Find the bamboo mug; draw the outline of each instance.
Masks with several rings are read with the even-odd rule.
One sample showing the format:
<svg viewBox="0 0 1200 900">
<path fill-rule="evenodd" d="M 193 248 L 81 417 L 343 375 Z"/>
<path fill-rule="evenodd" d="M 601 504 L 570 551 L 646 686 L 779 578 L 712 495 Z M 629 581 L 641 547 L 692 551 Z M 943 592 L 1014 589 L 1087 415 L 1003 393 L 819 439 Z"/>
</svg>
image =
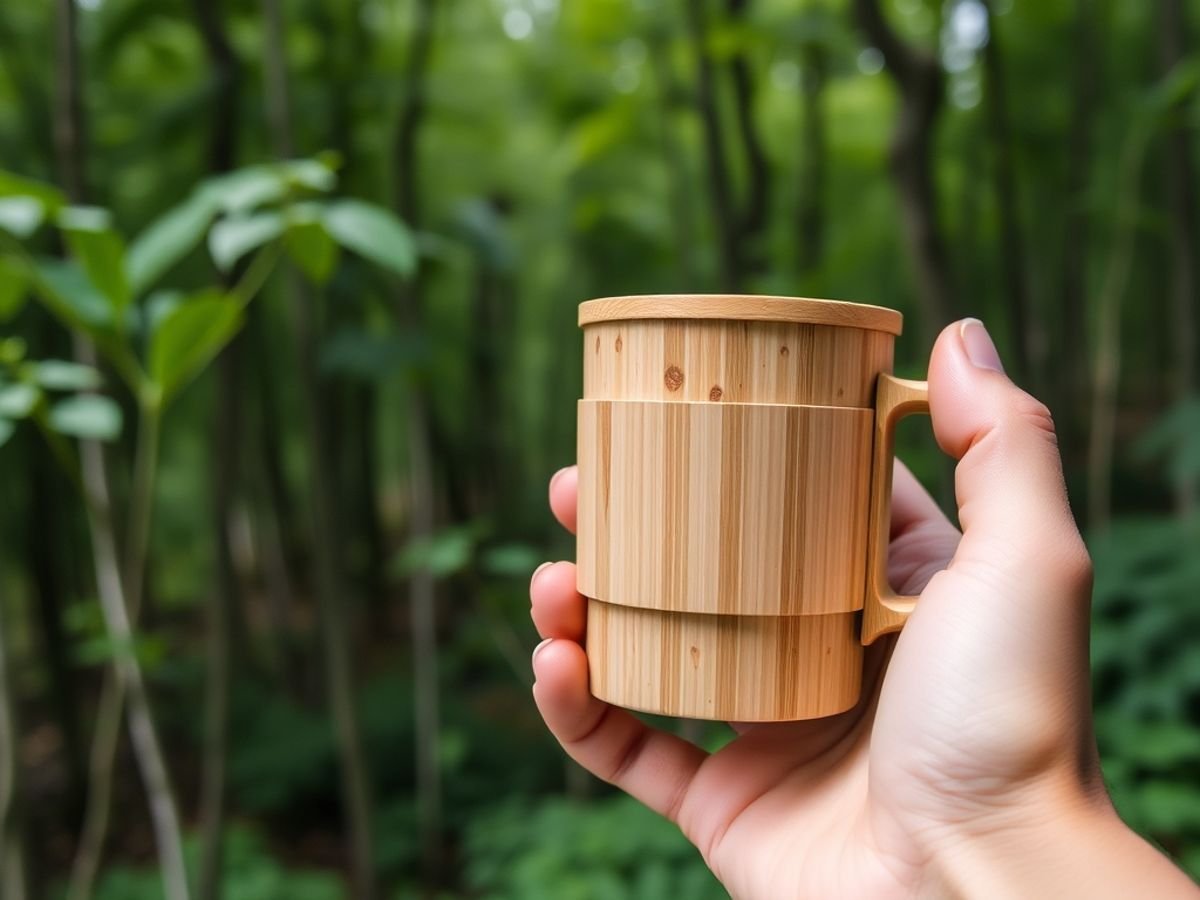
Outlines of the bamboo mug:
<svg viewBox="0 0 1200 900">
<path fill-rule="evenodd" d="M 926 383 L 892 377 L 893 343 L 901 331 L 902 315 L 882 307 L 834 301 L 761 296 L 661 295 L 599 299 L 580 304 L 579 322 L 584 334 L 584 386 L 578 409 L 577 587 L 588 600 L 586 645 L 592 694 L 616 705 L 664 715 L 748 722 L 815 718 L 841 712 L 855 705 L 861 689 L 863 645 L 900 628 L 916 600 L 890 591 L 886 574 L 894 427 L 899 417 L 928 410 Z"/>
</svg>

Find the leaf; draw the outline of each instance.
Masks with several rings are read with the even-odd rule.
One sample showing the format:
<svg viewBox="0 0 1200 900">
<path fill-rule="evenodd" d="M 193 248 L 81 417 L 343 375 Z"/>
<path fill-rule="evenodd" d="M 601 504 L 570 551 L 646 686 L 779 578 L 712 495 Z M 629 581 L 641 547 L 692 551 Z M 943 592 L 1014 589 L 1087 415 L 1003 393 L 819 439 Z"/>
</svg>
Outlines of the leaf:
<svg viewBox="0 0 1200 900">
<path fill-rule="evenodd" d="M 46 258 L 35 261 L 35 282 L 39 296 L 54 315 L 69 327 L 79 329 L 93 336 L 111 325 L 111 310 L 108 304 L 86 277 L 78 265 L 73 262 Z"/>
<path fill-rule="evenodd" d="M 311 282 L 319 286 L 327 283 L 334 271 L 338 260 L 339 248 L 321 224 L 313 222 L 304 222 L 289 226 L 285 235 L 285 246 L 289 256 Z"/>
<path fill-rule="evenodd" d="M 1185 59 L 1177 64 L 1158 82 L 1146 91 L 1143 109 L 1151 115 L 1162 115 L 1184 102 L 1200 85 L 1200 61 L 1193 59 Z"/>
<path fill-rule="evenodd" d="M 112 215 L 106 208 L 92 206 L 68 206 L 60 209 L 56 218 L 56 223 L 61 229 L 69 231 L 82 231 L 100 233 L 112 229 Z"/>
<path fill-rule="evenodd" d="M 0 417 L 0 447 L 2 447 L 11 437 L 15 431 L 15 423 Z"/>
<path fill-rule="evenodd" d="M 73 647 L 73 661 L 82 666 L 88 666 L 106 663 L 135 656 L 145 669 L 152 668 L 160 664 L 167 652 L 166 642 L 161 636 L 147 635 L 139 635 L 134 638 L 118 639 L 103 633 L 86 636 Z"/>
<path fill-rule="evenodd" d="M 147 334 L 154 333 L 164 319 L 187 299 L 183 291 L 163 289 L 152 292 L 145 301 L 144 326 Z"/>
<path fill-rule="evenodd" d="M 459 526 L 445 529 L 433 535 L 412 540 L 393 560 L 392 574 L 404 577 L 423 569 L 435 577 L 444 577 L 460 571 L 470 563 L 476 540 L 474 529 L 469 526 Z"/>
<path fill-rule="evenodd" d="M 122 425 L 122 412 L 120 406 L 111 398 L 98 394 L 79 394 L 63 400 L 51 408 L 48 419 L 50 427 L 60 433 L 76 438 L 109 441 L 116 439 L 120 433 Z"/>
<path fill-rule="evenodd" d="M 528 577 L 542 559 L 542 552 L 530 545 L 518 543 L 508 543 L 489 548 L 482 554 L 481 563 L 482 570 L 490 575 L 506 577 Z"/>
<path fill-rule="evenodd" d="M 279 167 L 272 165 L 258 165 L 244 168 L 209 180 L 204 187 L 221 209 L 229 213 L 248 213 L 259 206 L 280 200 L 287 194 L 288 186 Z"/>
<path fill-rule="evenodd" d="M 0 365 L 14 365 L 20 362 L 24 358 L 27 348 L 24 339 L 17 337 L 11 337 L 0 340 Z"/>
<path fill-rule="evenodd" d="M 14 196 L 0 199 L 0 227 L 19 239 L 25 239 L 35 232 L 45 219 L 46 211 L 44 205 L 36 198 L 24 196 Z"/>
<path fill-rule="evenodd" d="M 330 164 L 332 160 L 319 158 L 294 160 L 283 163 L 282 168 L 284 175 L 292 184 L 325 194 L 336 186 L 336 176 Z"/>
<path fill-rule="evenodd" d="M 187 200 L 167 211 L 144 230 L 130 245 L 126 259 L 126 266 L 130 287 L 135 296 L 139 296 L 192 251 L 201 241 L 219 207 L 212 193 L 201 189 L 194 192 Z"/>
<path fill-rule="evenodd" d="M 24 306 L 28 292 L 29 276 L 25 268 L 8 258 L 0 257 L 0 323 L 10 320 L 18 314 Z"/>
<path fill-rule="evenodd" d="M 44 389 L 58 391 L 72 391 L 93 390 L 101 386 L 102 381 L 100 373 L 93 367 L 69 361 L 49 359 L 28 364 L 25 369 L 30 379 Z"/>
<path fill-rule="evenodd" d="M 164 403 L 203 369 L 235 335 L 242 323 L 242 307 L 236 301 L 216 291 L 210 291 L 177 306 L 166 315 L 152 334 L 149 353 L 149 375 L 161 390 Z"/>
<path fill-rule="evenodd" d="M 94 287 L 104 296 L 113 312 L 112 320 L 120 324 L 123 320 L 123 313 L 133 299 L 126 274 L 125 249 L 124 241 L 111 225 L 111 216 L 106 210 L 87 207 L 66 207 L 58 214 L 58 225 L 65 233 L 68 245 Z"/>
<path fill-rule="evenodd" d="M 382 207 L 359 200 L 343 199 L 328 204 L 322 211 L 322 221 L 330 236 L 341 245 L 370 261 L 403 276 L 411 274 L 416 264 L 415 246 L 410 230 L 398 217 Z"/>
<path fill-rule="evenodd" d="M 0 384 L 0 417 L 7 419 L 22 419 L 28 416 L 36 404 L 39 396 L 37 388 L 32 385 L 23 383 Z"/>
<path fill-rule="evenodd" d="M 1184 484 L 1200 474 L 1200 396 L 1176 402 L 1134 445 L 1135 455 L 1144 460 L 1166 459 L 1171 480 L 1177 484 Z"/>
<path fill-rule="evenodd" d="M 210 252 L 217 267 L 224 272 L 230 271 L 238 260 L 251 251 L 279 236 L 283 231 L 285 223 L 283 216 L 277 212 L 264 212 L 246 216 L 232 216 L 219 220 L 209 232 L 208 244 Z"/>
<path fill-rule="evenodd" d="M 604 107 L 581 118 L 574 126 L 566 137 L 564 145 L 573 166 L 581 167 L 604 156 L 617 148 L 628 145 L 630 137 L 637 127 L 630 104 L 616 103 Z"/>
<path fill-rule="evenodd" d="M 45 183 L 23 177 L 7 171 L 0 170 L 0 197 L 30 197 L 40 202 L 43 208 L 48 212 L 54 212 L 65 203 L 64 195 L 56 188 Z"/>
</svg>

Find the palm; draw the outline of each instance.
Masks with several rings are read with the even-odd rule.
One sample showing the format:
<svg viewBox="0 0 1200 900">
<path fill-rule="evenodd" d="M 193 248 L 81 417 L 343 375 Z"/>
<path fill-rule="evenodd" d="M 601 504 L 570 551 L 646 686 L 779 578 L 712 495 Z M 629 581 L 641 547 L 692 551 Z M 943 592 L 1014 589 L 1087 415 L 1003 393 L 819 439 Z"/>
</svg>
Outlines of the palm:
<svg viewBox="0 0 1200 900">
<path fill-rule="evenodd" d="M 870 778 L 874 759 L 900 758 L 915 749 L 902 744 L 909 736 L 876 727 L 876 714 L 886 663 L 895 641 L 889 638 L 869 650 L 863 697 L 855 708 L 839 716 L 805 722 L 761 724 L 739 727 L 739 735 L 702 764 L 690 790 L 695 804 L 680 804 L 681 826 L 692 835 L 708 863 L 731 891 L 738 897 L 780 897 L 779 875 L 786 869 L 797 896 L 881 896 L 904 891 L 908 858 L 916 856 L 916 848 L 881 842 L 877 821 L 903 815 L 907 804 L 888 787 L 894 783 Z M 901 507 L 906 515 L 894 531 L 889 557 L 893 581 L 903 592 L 920 592 L 932 573 L 942 568 L 953 553 L 958 534 L 923 496 L 911 492 Z M 906 474 L 898 482 L 898 491 L 920 491 Z M 696 821 L 683 821 L 684 815 L 695 815 Z"/>
</svg>

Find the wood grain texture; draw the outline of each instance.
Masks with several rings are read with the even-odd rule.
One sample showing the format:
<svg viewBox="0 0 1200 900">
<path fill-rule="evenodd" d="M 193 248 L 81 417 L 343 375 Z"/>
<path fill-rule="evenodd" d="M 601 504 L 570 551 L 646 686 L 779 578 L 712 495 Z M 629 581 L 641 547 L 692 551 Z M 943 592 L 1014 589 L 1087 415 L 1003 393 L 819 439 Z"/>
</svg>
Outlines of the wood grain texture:
<svg viewBox="0 0 1200 900">
<path fill-rule="evenodd" d="M 607 604 L 593 599 L 588 604 L 587 651 L 591 692 L 598 698 L 624 707 L 666 715 L 745 722 L 797 720 L 831 715 L 850 709 L 858 699 L 861 683 L 862 649 L 857 640 L 857 614 L 797 616 L 779 618 L 673 613 Z"/>
<path fill-rule="evenodd" d="M 892 368 L 894 337 L 886 332 L 787 322 L 648 319 L 598 322 L 584 328 L 584 398 L 597 399 L 803 404 L 873 408 L 876 375 Z"/>
<path fill-rule="evenodd" d="M 917 597 L 897 595 L 888 583 L 887 557 L 890 540 L 891 497 L 895 424 L 906 415 L 929 412 L 928 387 L 926 382 L 899 379 L 885 373 L 879 376 L 875 425 L 872 484 L 870 500 L 867 597 L 864 606 L 861 640 L 864 645 L 872 643 L 880 635 L 900 630 L 916 603 Z"/>
<path fill-rule="evenodd" d="M 582 303 L 579 308 L 579 325 L 584 326 L 603 321 L 643 319 L 710 319 L 732 321 L 772 321 L 805 323 L 881 331 L 897 337 L 901 333 L 903 318 L 898 311 L 873 305 L 832 300 L 757 295 L 690 294 L 668 295 L 644 295 L 602 298 Z"/>
<path fill-rule="evenodd" d="M 864 601 L 873 415 L 871 410 L 795 405 L 636 402 L 580 400 L 578 410 L 579 495 L 577 521 L 578 586 L 581 593 L 614 604 L 685 612 L 750 616 L 819 615 L 860 610 Z"/>
<path fill-rule="evenodd" d="M 911 599 L 884 596 L 870 579 L 886 561 L 886 552 L 870 555 L 871 536 L 887 529 L 891 455 L 890 426 L 916 396 L 895 394 L 887 381 L 876 422 L 876 381 L 891 369 L 900 315 L 881 308 L 789 298 L 687 295 L 611 298 L 582 304 L 578 316 L 584 332 L 584 398 L 579 405 L 578 587 L 590 599 L 587 646 L 593 694 L 618 705 L 661 714 L 741 721 L 775 721 L 831 715 L 851 707 L 859 696 L 863 640 L 898 626 Z"/>
</svg>

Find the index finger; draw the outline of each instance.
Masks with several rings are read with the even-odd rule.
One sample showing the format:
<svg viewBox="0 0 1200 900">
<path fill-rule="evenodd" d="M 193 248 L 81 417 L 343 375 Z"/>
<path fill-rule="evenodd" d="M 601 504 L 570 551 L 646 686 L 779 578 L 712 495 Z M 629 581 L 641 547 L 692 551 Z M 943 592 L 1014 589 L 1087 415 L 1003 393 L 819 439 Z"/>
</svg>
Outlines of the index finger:
<svg viewBox="0 0 1200 900">
<path fill-rule="evenodd" d="M 572 534 L 576 533 L 578 481 L 578 466 L 572 465 L 559 470 L 550 480 L 549 489 L 549 505 L 556 519 Z"/>
</svg>

